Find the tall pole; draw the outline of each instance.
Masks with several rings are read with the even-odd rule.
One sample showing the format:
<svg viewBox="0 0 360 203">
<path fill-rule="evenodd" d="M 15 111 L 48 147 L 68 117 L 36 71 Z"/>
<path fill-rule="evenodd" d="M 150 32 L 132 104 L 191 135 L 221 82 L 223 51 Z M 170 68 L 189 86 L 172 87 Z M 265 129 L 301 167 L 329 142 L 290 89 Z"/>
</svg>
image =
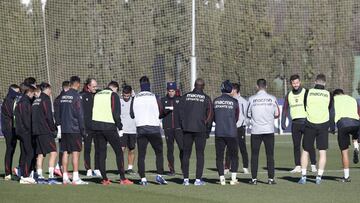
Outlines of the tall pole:
<svg viewBox="0 0 360 203">
<path fill-rule="evenodd" d="M 48 0 L 41 0 L 42 10 L 43 26 L 44 38 L 45 56 L 46 65 L 48 81 L 49 84 L 53 85 L 55 84 L 51 84 L 51 79 L 49 66 L 48 53 L 47 39 L 46 24 L 46 18 L 45 13 L 46 1 Z M 53 101 L 52 95 L 51 97 L 50 95 L 50 100 Z M 52 106 L 52 111 L 54 111 L 53 106 L 54 105 L 50 105 Z"/>
<path fill-rule="evenodd" d="M 195 50 L 196 46 L 196 11 L 196 0 L 192 0 L 192 44 L 191 61 L 191 75 L 190 88 L 191 90 L 195 82 L 197 76 L 196 59 L 196 54 Z"/>
<path fill-rule="evenodd" d="M 46 25 L 45 8 L 46 4 L 46 0 L 42 0 L 41 2 L 42 6 L 42 10 L 43 24 L 44 39 L 45 53 L 46 68 L 47 70 L 48 83 L 51 84 L 50 72 L 49 67 L 48 55 L 47 38 Z"/>
</svg>

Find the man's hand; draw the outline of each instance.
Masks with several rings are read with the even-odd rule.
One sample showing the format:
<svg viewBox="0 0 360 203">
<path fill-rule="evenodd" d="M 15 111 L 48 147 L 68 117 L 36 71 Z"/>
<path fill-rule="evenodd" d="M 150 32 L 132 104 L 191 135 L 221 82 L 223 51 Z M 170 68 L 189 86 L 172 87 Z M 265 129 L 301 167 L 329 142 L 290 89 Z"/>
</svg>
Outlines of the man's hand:
<svg viewBox="0 0 360 203">
<path fill-rule="evenodd" d="M 329 130 L 331 134 L 335 134 L 335 127 L 330 127 L 330 130 Z"/>
<path fill-rule="evenodd" d="M 174 109 L 174 107 L 172 106 L 166 106 L 165 109 L 168 110 L 173 111 Z"/>
<path fill-rule="evenodd" d="M 80 133 L 84 140 L 88 135 L 86 131 L 84 130 L 86 129 L 80 129 Z"/>
<path fill-rule="evenodd" d="M 58 137 L 58 131 L 56 130 L 54 131 L 52 131 L 51 135 L 54 139 Z"/>
<path fill-rule="evenodd" d="M 124 133 L 123 130 L 118 130 L 119 137 L 122 137 Z"/>
</svg>

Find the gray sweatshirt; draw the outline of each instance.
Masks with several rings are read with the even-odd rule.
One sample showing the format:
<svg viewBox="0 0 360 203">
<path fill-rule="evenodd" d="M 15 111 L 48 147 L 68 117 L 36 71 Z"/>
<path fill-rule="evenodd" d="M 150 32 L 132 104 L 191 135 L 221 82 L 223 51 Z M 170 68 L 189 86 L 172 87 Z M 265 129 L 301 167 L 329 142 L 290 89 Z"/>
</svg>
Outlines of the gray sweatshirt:
<svg viewBox="0 0 360 203">
<path fill-rule="evenodd" d="M 127 102 L 121 98 L 120 100 L 121 108 L 121 119 L 123 126 L 123 130 L 125 134 L 136 134 L 137 130 L 135 120 L 130 117 L 130 111 L 131 101 L 133 98 L 131 97 Z"/>
<path fill-rule="evenodd" d="M 272 95 L 268 94 L 265 90 L 259 90 L 257 93 L 249 98 L 249 105 L 247 115 L 250 119 L 252 127 L 251 130 L 251 134 L 267 134 L 274 133 L 274 122 L 275 118 L 278 118 L 280 113 L 278 104 L 276 98 Z"/>
<path fill-rule="evenodd" d="M 237 123 L 237 128 L 244 126 L 247 126 L 249 122 L 249 119 L 247 117 L 248 105 L 248 101 L 241 96 L 240 95 L 236 95 L 238 96 L 233 97 L 238 100 L 239 108 L 239 117 Z"/>
</svg>

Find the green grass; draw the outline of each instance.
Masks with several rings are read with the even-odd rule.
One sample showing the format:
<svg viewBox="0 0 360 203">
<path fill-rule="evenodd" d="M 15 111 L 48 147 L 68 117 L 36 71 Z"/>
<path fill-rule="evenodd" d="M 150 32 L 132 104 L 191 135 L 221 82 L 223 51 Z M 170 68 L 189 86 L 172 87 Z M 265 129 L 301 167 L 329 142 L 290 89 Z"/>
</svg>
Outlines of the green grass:
<svg viewBox="0 0 360 203">
<path fill-rule="evenodd" d="M 295 182 L 299 179 L 300 174 L 293 175 L 288 172 L 293 166 L 292 143 L 290 136 L 276 136 L 275 156 L 276 180 L 278 184 L 272 186 L 260 183 L 255 186 L 246 184 L 250 177 L 249 175 L 239 174 L 240 184 L 236 186 L 220 186 L 218 183 L 218 176 L 215 167 L 215 152 L 214 139 L 210 138 L 207 142 L 204 175 L 207 185 L 202 187 L 196 187 L 192 185 L 185 187 L 181 185 L 182 180 L 182 176 L 179 174 L 174 177 L 167 177 L 169 184 L 168 186 L 163 186 L 152 184 L 146 187 L 137 185 L 125 186 L 114 183 L 108 186 L 104 186 L 94 183 L 97 179 L 90 179 L 91 183 L 87 186 L 58 185 L 54 186 L 42 185 L 21 185 L 15 181 L 8 181 L 0 180 L 0 202 L 110 202 L 227 202 L 322 202 L 347 202 L 356 201 L 360 184 L 360 169 L 358 165 L 351 165 L 350 174 L 352 181 L 351 183 L 341 183 L 337 180 L 342 176 L 340 153 L 337 144 L 335 136 L 330 135 L 330 148 L 328 152 L 328 162 L 324 176 L 325 181 L 320 185 L 315 185 L 312 181 L 305 185 L 299 185 Z M 115 164 L 114 153 L 109 146 L 107 165 L 109 177 L 113 180 L 118 180 L 118 175 L 115 174 Z M 264 169 L 266 165 L 264 153 L 264 146 L 262 145 L 259 169 L 259 181 L 267 181 L 267 175 Z M 152 172 L 155 168 L 155 156 L 149 145 L 147 157 L 146 169 Z M 194 178 L 195 164 L 195 154 L 193 150 L 190 168 L 190 178 Z M 4 157 L 5 142 L 1 138 L 0 143 L 0 157 Z M 149 182 L 154 180 L 154 173 L 148 172 L 147 175 Z M 179 172 L 179 160 L 176 159 L 176 164 L 177 172 Z M 2 163 L 0 167 L 1 174 L 3 174 L 4 168 Z M 138 176 L 128 178 L 138 181 Z M 14 159 L 18 160 L 18 151 Z M 86 179 L 82 170 L 83 179 Z M 241 164 L 239 168 L 243 168 Z M 309 173 L 310 176 L 314 174 Z"/>
</svg>

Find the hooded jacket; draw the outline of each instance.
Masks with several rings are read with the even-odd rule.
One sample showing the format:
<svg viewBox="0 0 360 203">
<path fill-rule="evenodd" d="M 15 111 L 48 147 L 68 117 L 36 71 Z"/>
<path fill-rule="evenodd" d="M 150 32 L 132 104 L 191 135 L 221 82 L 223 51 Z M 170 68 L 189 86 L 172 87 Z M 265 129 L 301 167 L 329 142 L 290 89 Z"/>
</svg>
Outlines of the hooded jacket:
<svg viewBox="0 0 360 203">
<path fill-rule="evenodd" d="M 40 97 L 35 99 L 32 105 L 32 133 L 35 135 L 50 135 L 54 133 L 57 129 L 54 122 L 52 110 L 50 97 L 47 95 L 43 93 L 41 93 Z"/>
<path fill-rule="evenodd" d="M 179 105 L 181 97 L 176 96 L 172 97 L 169 97 L 168 95 L 162 98 L 161 97 L 161 102 L 163 110 L 161 112 L 160 118 L 162 118 L 163 128 L 164 129 L 181 129 L 180 119 L 179 114 Z M 169 107 L 173 107 L 173 110 L 170 110 L 166 108 Z"/>
<path fill-rule="evenodd" d="M 238 100 L 229 95 L 225 93 L 215 99 L 213 103 L 214 107 L 214 120 L 216 124 L 215 127 L 215 136 L 218 137 L 237 137 L 237 126 L 236 126 L 239 116 L 239 107 Z"/>
<path fill-rule="evenodd" d="M 14 109 L 14 102 L 19 99 L 21 94 L 15 91 L 10 87 L 8 91 L 8 93 L 3 102 L 1 108 L 1 128 L 4 135 L 12 135 L 14 131 L 13 119 Z"/>
<path fill-rule="evenodd" d="M 83 135 L 85 134 L 84 123 L 83 108 L 82 110 L 81 99 L 80 95 L 75 89 L 71 89 L 61 95 L 60 102 L 60 112 L 61 132 L 64 133 L 70 133 L 72 134 L 79 133 Z"/>
<path fill-rule="evenodd" d="M 23 95 L 17 104 L 15 108 L 14 115 L 16 134 L 20 136 L 31 136 L 32 132 L 31 126 L 32 128 L 31 121 L 32 117 L 31 112 L 31 99 L 27 95 Z"/>
</svg>

